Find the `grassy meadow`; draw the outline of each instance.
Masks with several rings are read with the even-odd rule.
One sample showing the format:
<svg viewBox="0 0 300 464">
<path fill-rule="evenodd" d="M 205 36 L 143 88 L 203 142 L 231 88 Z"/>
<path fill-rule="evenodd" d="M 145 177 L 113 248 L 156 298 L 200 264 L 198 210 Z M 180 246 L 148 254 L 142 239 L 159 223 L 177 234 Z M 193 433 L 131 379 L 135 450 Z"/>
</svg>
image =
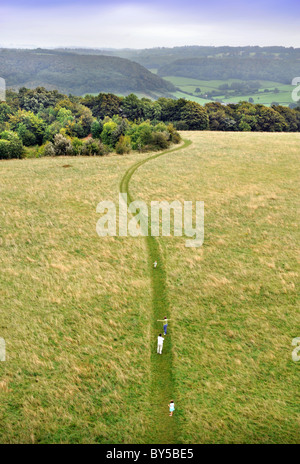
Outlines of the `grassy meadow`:
<svg viewBox="0 0 300 464">
<path fill-rule="evenodd" d="M 188 132 L 184 135 L 194 143 L 188 148 L 147 163 L 134 175 L 131 185 L 133 196 L 149 200 L 203 200 L 205 204 L 205 239 L 202 248 L 186 248 L 184 237 L 160 238 L 165 260 L 171 315 L 170 329 L 174 354 L 173 368 L 181 442 L 188 443 L 267 443 L 299 442 L 300 409 L 297 397 L 300 365 L 291 360 L 291 340 L 300 334 L 299 302 L 296 291 L 299 267 L 297 244 L 299 216 L 298 210 L 300 134 L 289 134 Z"/>
<path fill-rule="evenodd" d="M 118 200 L 119 183 L 123 173 L 136 159 L 135 154 L 126 157 L 41 159 L 0 162 L 1 218 L 1 279 L 0 336 L 6 340 L 7 361 L 0 363 L 0 443 L 130 443 L 143 441 L 149 414 L 147 406 L 150 377 L 149 365 L 149 303 L 151 299 L 147 257 L 144 251 L 143 242 L 132 238 L 100 238 L 96 233 L 96 223 L 100 216 L 96 211 L 97 203 L 103 200 Z"/>
<path fill-rule="evenodd" d="M 253 133 L 185 132 L 183 137 L 192 141 L 190 146 L 154 159 L 140 166 L 130 179 L 129 188 L 133 199 L 156 200 L 203 200 L 205 204 L 205 239 L 202 248 L 185 248 L 185 237 L 160 237 L 151 252 L 159 251 L 164 265 L 170 322 L 163 354 L 158 360 L 155 350 L 155 315 L 152 307 L 154 282 L 145 238 L 117 237 L 100 238 L 96 233 L 96 205 L 104 199 L 117 202 L 121 179 L 132 165 L 147 158 L 152 154 L 132 154 L 124 156 L 43 158 L 0 162 L 0 188 L 2 204 L 0 227 L 1 278 L 0 336 L 6 340 L 7 360 L 0 363 L 0 443 L 159 443 L 160 429 L 153 430 L 153 423 L 171 427 L 177 443 L 295 443 L 300 441 L 300 409 L 297 397 L 300 363 L 291 361 L 292 339 L 300 335 L 300 321 L 296 289 L 299 267 L 297 248 L 300 134 Z M 172 419 L 150 395 L 155 391 L 163 390 L 163 399 L 167 398 L 170 385 L 176 409 Z"/>
</svg>

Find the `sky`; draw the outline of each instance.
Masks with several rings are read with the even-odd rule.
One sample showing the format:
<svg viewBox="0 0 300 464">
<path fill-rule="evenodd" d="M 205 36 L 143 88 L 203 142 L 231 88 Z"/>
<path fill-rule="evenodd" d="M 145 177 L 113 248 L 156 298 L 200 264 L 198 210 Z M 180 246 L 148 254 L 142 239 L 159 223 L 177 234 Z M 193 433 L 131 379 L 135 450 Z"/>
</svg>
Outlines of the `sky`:
<svg viewBox="0 0 300 464">
<path fill-rule="evenodd" d="M 187 45 L 238 46 L 254 45 L 267 46 L 275 45 L 300 47 L 300 0 L 294 0 L 161 0 L 113 0 L 107 1 L 97 0 L 0 0 L 0 47 L 65 47 L 112 48 L 137 48 L 170 47 Z"/>
</svg>

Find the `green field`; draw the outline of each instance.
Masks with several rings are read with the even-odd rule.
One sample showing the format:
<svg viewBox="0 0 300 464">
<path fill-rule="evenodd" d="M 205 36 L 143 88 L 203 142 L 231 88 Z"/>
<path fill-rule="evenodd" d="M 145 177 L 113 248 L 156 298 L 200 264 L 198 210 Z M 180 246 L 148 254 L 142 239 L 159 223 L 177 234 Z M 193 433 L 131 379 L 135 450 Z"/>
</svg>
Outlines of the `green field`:
<svg viewBox="0 0 300 464">
<path fill-rule="evenodd" d="M 264 105 L 269 106 L 274 102 L 287 106 L 291 103 L 293 103 L 291 96 L 292 92 L 295 87 L 291 85 L 286 85 L 276 82 L 259 80 L 261 87 L 258 93 L 251 93 L 247 95 L 228 95 L 228 96 L 220 94 L 212 99 L 210 98 L 206 99 L 197 97 L 196 88 L 200 88 L 203 95 L 203 92 L 217 91 L 219 86 L 223 84 L 230 84 L 241 81 L 237 79 L 219 80 L 211 80 L 207 81 L 181 77 L 169 76 L 164 78 L 175 85 L 179 90 L 173 95 L 178 98 L 185 98 L 189 100 L 196 101 L 202 105 L 210 101 L 217 100 L 221 100 L 225 103 L 237 103 L 240 101 L 247 101 L 251 96 L 255 104 L 259 103 Z M 275 88 L 279 89 L 279 93 L 274 93 Z M 270 92 L 264 92 L 264 89 L 268 89 Z M 191 96 L 183 92 L 188 92 Z"/>
<path fill-rule="evenodd" d="M 163 78 L 172 83 L 177 89 L 176 91 L 169 94 L 175 99 L 183 98 L 204 105 L 211 101 L 221 101 L 225 103 L 237 103 L 241 101 L 249 101 L 249 98 L 252 98 L 254 104 L 261 104 L 268 106 L 275 102 L 286 107 L 293 102 L 291 96 L 294 86 L 270 81 L 259 80 L 261 85 L 259 92 L 239 95 L 234 95 L 233 92 L 229 92 L 230 95 L 220 94 L 212 98 L 209 97 L 205 98 L 199 97 L 199 93 L 195 92 L 196 88 L 200 88 L 202 94 L 206 92 L 217 91 L 219 86 L 223 84 L 229 84 L 243 82 L 239 79 L 217 80 L 199 80 L 191 78 L 168 76 Z M 162 96 L 158 92 L 153 92 L 148 94 L 139 92 L 134 93 L 140 98 L 147 98 L 156 99 Z M 150 69 L 151 72 L 156 73 L 158 69 Z M 279 92 L 275 94 L 274 89 L 277 88 Z M 118 96 L 127 96 L 124 94 L 118 94 Z M 269 92 L 263 92 L 266 88 Z M 94 92 L 93 96 L 98 96 Z"/>
<path fill-rule="evenodd" d="M 7 360 L 0 364 L 0 443 L 295 443 L 300 441 L 298 389 L 300 363 L 291 361 L 292 339 L 300 336 L 297 285 L 299 266 L 297 261 L 299 168 L 299 133 L 224 133 L 203 131 L 181 133 L 191 143 L 162 154 L 132 154 L 125 156 L 43 158 L 0 162 L 2 211 L 1 218 L 1 283 L 0 336 L 6 340 Z M 154 200 L 203 200 L 205 204 L 205 239 L 202 248 L 185 248 L 185 237 L 109 237 L 101 238 L 96 234 L 97 204 L 104 199 L 117 202 L 120 189 L 135 199 Z M 157 358 L 154 344 L 162 326 L 155 321 L 166 315 L 171 317 L 163 354 Z M 169 418 L 167 401 L 175 400 L 175 417 Z M 155 272 L 151 263 L 157 255 L 159 265 Z"/>
</svg>

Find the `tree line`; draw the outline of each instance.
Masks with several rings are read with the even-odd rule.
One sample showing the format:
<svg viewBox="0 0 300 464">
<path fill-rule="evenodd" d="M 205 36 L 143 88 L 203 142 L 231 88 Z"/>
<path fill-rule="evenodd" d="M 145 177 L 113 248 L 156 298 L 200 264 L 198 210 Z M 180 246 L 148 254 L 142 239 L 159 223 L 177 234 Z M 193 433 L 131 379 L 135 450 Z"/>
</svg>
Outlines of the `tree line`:
<svg viewBox="0 0 300 464">
<path fill-rule="evenodd" d="M 39 87 L 33 90 L 22 88 L 17 92 L 7 91 L 7 101 L 0 104 L 0 158 L 24 157 L 24 147 L 37 147 L 38 156 L 63 154 L 86 155 L 102 155 L 113 150 L 121 154 L 127 153 L 131 150 L 153 150 L 166 148 L 172 143 L 177 143 L 181 140 L 177 130 L 257 131 L 278 132 L 300 132 L 300 105 L 293 109 L 278 105 L 270 107 L 246 102 L 224 105 L 217 102 L 211 102 L 203 106 L 197 103 L 183 99 L 160 98 L 155 101 L 145 98 L 139 98 L 133 94 L 123 97 L 108 93 L 101 93 L 96 96 L 88 95 L 84 97 L 67 96 L 55 90 L 51 91 Z"/>
</svg>

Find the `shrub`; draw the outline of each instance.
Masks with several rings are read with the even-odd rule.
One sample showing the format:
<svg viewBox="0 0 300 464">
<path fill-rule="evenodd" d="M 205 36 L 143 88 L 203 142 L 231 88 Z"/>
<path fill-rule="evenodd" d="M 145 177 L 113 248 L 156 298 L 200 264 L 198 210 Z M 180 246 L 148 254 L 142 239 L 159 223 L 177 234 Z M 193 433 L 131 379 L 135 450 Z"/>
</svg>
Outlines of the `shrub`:
<svg viewBox="0 0 300 464">
<path fill-rule="evenodd" d="M 151 147 L 156 150 L 163 149 L 165 149 L 169 147 L 170 143 L 168 139 L 168 133 L 166 132 L 155 132 L 152 134 L 152 138 Z"/>
<path fill-rule="evenodd" d="M 18 158 L 20 159 L 24 157 L 24 149 L 22 141 L 19 138 L 17 134 L 11 131 L 5 131 L 0 134 L 0 159 L 7 159 Z"/>
<path fill-rule="evenodd" d="M 156 151 L 168 148 L 170 146 L 169 135 L 167 132 L 153 132 L 151 142 L 143 147 L 142 146 L 142 151 Z"/>
<path fill-rule="evenodd" d="M 121 155 L 130 153 L 132 147 L 131 146 L 131 140 L 129 136 L 128 135 L 126 136 L 121 135 L 116 145 L 116 153 Z"/>
<path fill-rule="evenodd" d="M 167 126 L 167 129 L 170 135 L 169 136 L 170 141 L 175 144 L 178 144 L 181 140 L 180 134 L 178 133 L 172 123 Z"/>
<path fill-rule="evenodd" d="M 138 125 L 139 124 L 132 124 L 128 130 L 127 129 L 126 135 L 130 135 L 132 147 L 135 151 L 137 149 L 139 150 L 146 146 L 150 145 L 152 142 L 152 138 L 153 126 L 151 126 L 150 121 L 146 121 L 142 123 Z"/>
<path fill-rule="evenodd" d="M 56 157 L 57 156 L 63 156 L 72 155 L 73 153 L 73 149 L 70 140 L 65 137 L 61 134 L 56 134 L 54 138 L 54 143 L 53 145 Z"/>
<path fill-rule="evenodd" d="M 170 143 L 179 143 L 181 138 L 172 123 L 167 126 L 162 122 L 155 125 L 156 126 L 151 125 L 150 121 L 146 121 L 140 124 L 131 124 L 125 135 L 130 135 L 132 148 L 135 150 L 157 150 L 164 149 L 169 147 Z"/>
<path fill-rule="evenodd" d="M 53 143 L 49 142 L 44 146 L 43 145 L 43 150 L 41 152 L 42 155 L 45 156 L 55 156 L 55 151 Z"/>
<path fill-rule="evenodd" d="M 80 154 L 86 156 L 102 156 L 108 153 L 108 151 L 104 145 L 98 140 L 96 140 L 92 138 L 91 138 L 86 141 L 83 144 L 80 151 Z"/>
<path fill-rule="evenodd" d="M 9 159 L 11 158 L 10 151 L 10 145 L 9 141 L 0 139 L 0 159 Z"/>
<path fill-rule="evenodd" d="M 81 153 L 82 147 L 84 142 L 76 137 L 72 140 L 73 154 L 76 155 L 80 155 Z"/>
</svg>

